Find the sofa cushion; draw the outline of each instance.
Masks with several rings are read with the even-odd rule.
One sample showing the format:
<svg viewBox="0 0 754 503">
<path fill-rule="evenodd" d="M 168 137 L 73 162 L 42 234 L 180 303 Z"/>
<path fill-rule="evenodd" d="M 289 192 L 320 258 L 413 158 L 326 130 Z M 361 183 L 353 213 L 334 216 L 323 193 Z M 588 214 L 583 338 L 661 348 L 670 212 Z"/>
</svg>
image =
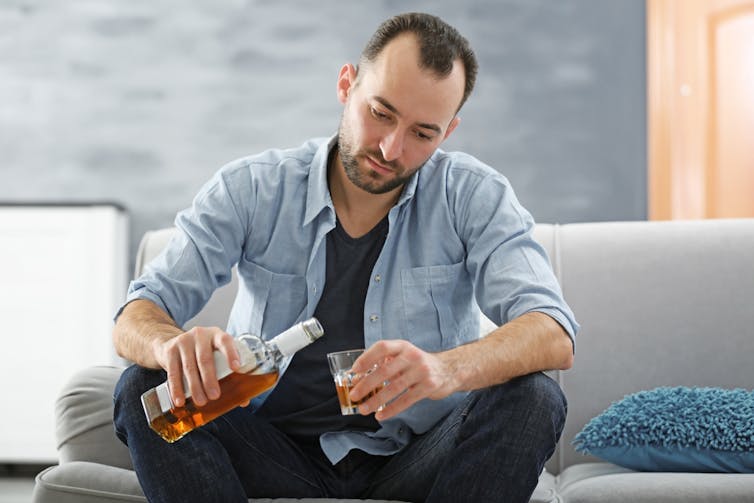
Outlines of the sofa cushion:
<svg viewBox="0 0 754 503">
<path fill-rule="evenodd" d="M 127 501 L 147 503 L 134 471 L 95 463 L 76 461 L 51 467 L 37 475 L 33 496 L 32 503 L 88 503 L 121 502 Z M 335 499 L 307 498 L 249 499 L 249 503 L 325 503 L 329 502 L 348 503 L 401 503 L 377 500 Z"/>
<path fill-rule="evenodd" d="M 637 470 L 651 471 L 722 472 L 754 473 L 754 393 L 742 389 L 730 390 L 714 388 L 662 387 L 629 395 L 614 403 L 601 414 L 591 420 L 575 438 L 574 443 L 578 451 L 591 454 L 621 466 Z"/>
<path fill-rule="evenodd" d="M 72 461 L 89 461 L 128 469 L 132 467 L 128 450 L 115 436 L 113 424 L 113 390 L 123 368 L 107 366 L 97 366 L 84 369 L 77 373 L 64 385 L 56 402 L 56 434 L 60 463 L 66 463 Z"/>
<path fill-rule="evenodd" d="M 37 503 L 100 503 L 110 501 L 123 501 L 146 502 L 134 471 L 118 467 L 109 466 L 99 463 L 80 461 L 74 461 L 51 467 L 37 475 L 32 502 Z"/>
<path fill-rule="evenodd" d="M 33 503 L 102 503 L 110 501 L 146 502 L 134 471 L 126 469 L 81 461 L 74 461 L 46 469 L 37 475 L 32 499 Z M 545 471 L 540 477 L 539 483 L 532 496 L 531 503 L 553 503 L 560 501 L 555 490 L 555 477 Z M 307 498 L 302 499 L 290 498 L 271 499 L 267 498 L 249 499 L 249 503 L 325 503 L 329 502 L 346 503 L 401 503 L 396 501 Z"/>
<path fill-rule="evenodd" d="M 738 503 L 754 501 L 754 477 L 749 474 L 636 472 L 608 463 L 585 463 L 569 466 L 558 476 L 556 488 L 561 502 L 572 503 L 706 503 Z"/>
<path fill-rule="evenodd" d="M 561 501 L 558 496 L 556 489 L 556 477 L 544 470 L 539 479 L 538 484 L 530 498 L 529 503 L 556 503 Z"/>
</svg>

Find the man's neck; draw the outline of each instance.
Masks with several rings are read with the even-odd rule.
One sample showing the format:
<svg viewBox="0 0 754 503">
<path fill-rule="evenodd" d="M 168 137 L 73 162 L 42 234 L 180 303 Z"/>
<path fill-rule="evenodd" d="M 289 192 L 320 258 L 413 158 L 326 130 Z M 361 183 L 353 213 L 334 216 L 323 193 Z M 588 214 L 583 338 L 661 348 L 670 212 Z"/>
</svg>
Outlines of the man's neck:
<svg viewBox="0 0 754 503">
<path fill-rule="evenodd" d="M 347 176 L 342 164 L 336 147 L 332 151 L 328 164 L 328 184 L 335 211 L 342 227 L 351 237 L 360 237 L 367 233 L 385 217 L 398 200 L 403 189 L 403 185 L 385 194 L 373 194 L 362 189 L 353 184 Z"/>
</svg>

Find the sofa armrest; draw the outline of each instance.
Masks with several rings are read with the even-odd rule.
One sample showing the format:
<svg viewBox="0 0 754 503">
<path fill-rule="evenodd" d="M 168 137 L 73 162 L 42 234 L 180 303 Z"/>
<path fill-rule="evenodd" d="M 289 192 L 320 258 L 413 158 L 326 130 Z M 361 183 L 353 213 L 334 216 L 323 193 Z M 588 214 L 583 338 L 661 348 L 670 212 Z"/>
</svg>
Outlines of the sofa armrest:
<svg viewBox="0 0 754 503">
<path fill-rule="evenodd" d="M 60 464 L 75 461 L 88 461 L 121 468 L 132 469 L 129 451 L 115 435 L 113 423 L 113 389 L 123 369 L 109 366 L 98 366 L 85 369 L 75 374 L 63 387 L 56 404 L 56 435 Z"/>
</svg>

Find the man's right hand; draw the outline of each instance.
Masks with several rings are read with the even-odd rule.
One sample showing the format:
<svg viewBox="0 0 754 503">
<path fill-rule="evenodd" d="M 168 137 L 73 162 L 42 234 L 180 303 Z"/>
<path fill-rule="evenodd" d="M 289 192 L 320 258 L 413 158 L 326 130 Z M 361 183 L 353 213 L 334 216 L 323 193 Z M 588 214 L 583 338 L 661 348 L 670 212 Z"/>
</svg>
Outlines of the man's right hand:
<svg viewBox="0 0 754 503">
<path fill-rule="evenodd" d="M 216 376 L 213 353 L 217 349 L 225 355 L 231 369 L 235 371 L 240 367 L 239 356 L 234 344 L 232 336 L 217 327 L 196 327 L 188 331 L 178 327 L 173 319 L 163 310 L 150 300 L 139 299 L 131 302 L 124 307 L 117 319 L 113 331 L 113 343 L 120 356 L 144 367 L 151 368 L 162 368 L 167 371 L 171 398 L 176 407 L 185 404 L 185 392 L 183 378 L 185 374 L 194 402 L 198 405 L 204 405 L 208 399 L 216 399 L 221 392 Z"/>
<path fill-rule="evenodd" d="M 167 371 L 171 399 L 176 406 L 181 406 L 185 403 L 184 375 L 191 391 L 192 399 L 199 407 L 210 401 L 220 397 L 220 388 L 216 375 L 213 352 L 219 349 L 225 356 L 233 372 L 240 367 L 240 358 L 231 335 L 217 327 L 195 327 L 167 340 L 154 339 L 152 348 L 155 359 L 160 366 Z"/>
</svg>

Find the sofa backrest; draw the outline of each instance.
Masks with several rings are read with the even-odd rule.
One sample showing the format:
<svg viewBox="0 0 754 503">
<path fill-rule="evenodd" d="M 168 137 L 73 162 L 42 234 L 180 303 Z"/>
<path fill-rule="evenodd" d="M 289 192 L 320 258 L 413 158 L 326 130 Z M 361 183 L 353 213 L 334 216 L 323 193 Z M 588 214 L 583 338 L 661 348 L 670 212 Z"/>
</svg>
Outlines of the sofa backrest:
<svg viewBox="0 0 754 503">
<path fill-rule="evenodd" d="M 554 463 L 557 472 L 572 464 L 593 460 L 575 452 L 570 442 L 590 419 L 627 394 L 662 386 L 708 386 L 752 388 L 754 384 L 754 308 L 754 219 L 726 220 L 569 224 L 556 228 L 554 242 L 555 257 L 553 261 L 566 298 L 583 327 L 576 340 L 575 367 L 558 375 L 569 401 L 568 419 Z"/>
</svg>

